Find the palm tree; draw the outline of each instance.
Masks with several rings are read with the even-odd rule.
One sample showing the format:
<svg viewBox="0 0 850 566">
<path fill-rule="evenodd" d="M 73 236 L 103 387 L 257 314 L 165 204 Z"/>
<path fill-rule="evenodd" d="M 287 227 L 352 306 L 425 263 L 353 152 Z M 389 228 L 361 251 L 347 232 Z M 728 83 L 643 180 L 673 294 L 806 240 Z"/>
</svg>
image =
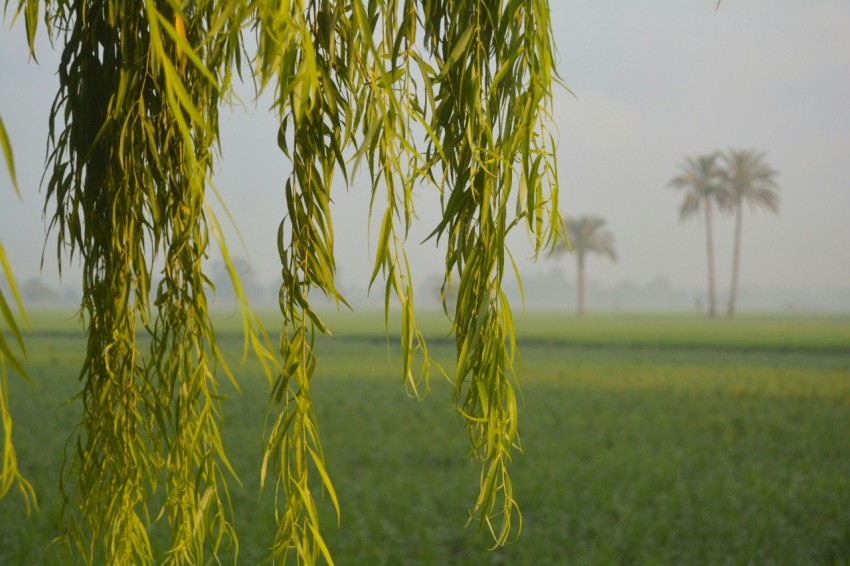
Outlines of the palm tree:
<svg viewBox="0 0 850 566">
<path fill-rule="evenodd" d="M 616 261 L 616 253 L 614 249 L 614 236 L 609 230 L 601 230 L 606 221 L 600 217 L 590 216 L 584 216 L 577 218 L 565 218 L 565 225 L 569 248 L 577 260 L 578 292 L 577 315 L 582 316 L 585 310 L 585 254 L 593 253 L 609 257 L 612 261 Z"/>
<path fill-rule="evenodd" d="M 743 202 L 748 202 L 753 210 L 763 208 L 778 215 L 779 205 L 778 186 L 775 179 L 778 173 L 765 162 L 765 154 L 750 150 L 732 150 L 724 154 L 723 159 L 725 166 L 723 173 L 723 180 L 728 200 L 725 205 L 735 213 L 735 231 L 731 286 L 727 314 L 731 318 L 734 314 L 737 292 L 741 243 Z"/>
<path fill-rule="evenodd" d="M 717 203 L 721 205 L 725 202 L 724 186 L 722 182 L 722 172 L 719 166 L 717 153 L 699 155 L 695 158 L 686 157 L 680 167 L 681 173 L 670 181 L 670 186 L 686 191 L 680 206 L 680 220 L 683 220 L 702 211 L 705 217 L 708 266 L 708 317 L 714 317 L 716 312 L 716 304 L 713 237 L 712 232 L 712 203 Z"/>
</svg>

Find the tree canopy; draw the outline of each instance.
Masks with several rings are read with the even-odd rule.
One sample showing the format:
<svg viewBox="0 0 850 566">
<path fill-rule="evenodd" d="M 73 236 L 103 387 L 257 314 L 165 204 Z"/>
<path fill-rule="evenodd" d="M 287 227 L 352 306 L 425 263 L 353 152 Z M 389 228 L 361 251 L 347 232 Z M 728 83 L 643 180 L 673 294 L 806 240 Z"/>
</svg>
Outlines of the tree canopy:
<svg viewBox="0 0 850 566">
<path fill-rule="evenodd" d="M 509 541 L 522 524 L 507 467 L 518 443 L 514 330 L 511 310 L 501 286 L 512 261 L 504 243 L 509 232 L 524 225 L 536 254 L 560 238 L 554 138 L 547 129 L 554 76 L 552 36 L 547 0 L 471 2 L 460 0 L 231 0 L 227 1 L 7 0 L 13 19 L 23 13 L 30 50 L 40 27 L 61 51 L 58 91 L 50 115 L 45 211 L 50 229 L 57 237 L 56 261 L 79 258 L 83 267 L 80 317 L 89 337 L 82 372 L 82 421 L 70 442 L 60 484 L 65 500 L 59 539 L 88 563 L 204 563 L 235 538 L 226 491 L 233 475 L 219 432 L 223 412 L 218 379 L 234 379 L 217 347 L 207 299 L 211 290 L 206 261 L 216 240 L 241 300 L 246 346 L 262 361 L 271 387 L 268 434 L 261 477 L 273 483 L 279 509 L 276 539 L 269 542 L 274 561 L 294 552 L 299 563 L 333 562 L 319 526 L 314 489 L 316 479 L 340 511 L 326 467 L 309 386 L 320 368 L 315 336 L 330 332 L 310 302 L 311 291 L 345 304 L 334 283 L 334 231 L 330 212 L 332 179 L 339 174 L 348 183 L 359 169 L 369 179 L 370 214 L 381 221 L 371 283 L 384 278 L 387 310 L 392 296 L 400 303 L 403 384 L 416 395 L 427 391 L 430 358 L 415 317 L 414 291 L 403 244 L 415 216 L 413 189 L 423 183 L 439 193 L 443 215 L 430 236 L 446 246 L 444 286 L 456 278 L 456 301 L 449 314 L 458 351 L 453 397 L 469 436 L 471 455 L 481 463 L 480 490 L 471 512 L 498 545 Z M 219 107 L 229 101 L 238 76 L 274 93 L 273 111 L 280 122 L 278 146 L 292 167 L 282 192 L 278 244 L 282 274 L 280 293 L 281 331 L 277 349 L 248 306 L 209 203 L 213 167 L 219 156 Z M 165 556 L 155 557 L 147 532 L 154 517 L 164 516 L 172 536 Z M 23 482 L 5 456 L 13 448 L 4 387 L 4 480 Z M 3 321 L 15 325 L 3 299 Z M 1 354 L 20 372 L 8 347 Z"/>
</svg>

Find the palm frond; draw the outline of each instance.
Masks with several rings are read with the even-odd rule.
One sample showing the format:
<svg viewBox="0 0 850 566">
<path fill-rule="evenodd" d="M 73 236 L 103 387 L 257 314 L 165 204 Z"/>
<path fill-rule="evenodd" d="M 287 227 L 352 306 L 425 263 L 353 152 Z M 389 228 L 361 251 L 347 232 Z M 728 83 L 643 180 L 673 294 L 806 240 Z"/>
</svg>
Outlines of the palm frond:
<svg viewBox="0 0 850 566">
<path fill-rule="evenodd" d="M 602 229 L 606 222 L 603 218 L 594 216 L 583 216 L 576 218 L 566 217 L 564 221 L 571 249 L 575 252 L 599 254 L 606 257 L 616 262 L 616 253 L 614 245 L 614 237 L 612 232 Z"/>
<path fill-rule="evenodd" d="M 766 162 L 766 154 L 755 150 L 735 149 L 729 149 L 723 156 L 724 167 L 723 172 L 723 184 L 735 207 L 747 203 L 753 211 L 762 208 L 776 214 L 779 210 L 779 204 L 780 198 L 778 194 L 779 186 L 777 180 L 778 172 Z"/>
<path fill-rule="evenodd" d="M 685 157 L 679 165 L 680 174 L 672 178 L 668 186 L 685 192 L 679 208 L 681 221 L 701 211 L 710 202 L 716 202 L 721 209 L 727 206 L 728 198 L 722 180 L 722 171 L 719 164 L 719 154 L 715 152 L 710 154 L 703 154 L 696 157 Z"/>
</svg>

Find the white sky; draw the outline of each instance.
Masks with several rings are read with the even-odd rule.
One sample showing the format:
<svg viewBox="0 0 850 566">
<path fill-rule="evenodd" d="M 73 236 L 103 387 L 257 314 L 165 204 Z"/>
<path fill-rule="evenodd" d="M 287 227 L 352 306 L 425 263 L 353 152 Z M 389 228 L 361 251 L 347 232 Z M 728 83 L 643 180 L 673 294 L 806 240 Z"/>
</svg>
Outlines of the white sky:
<svg viewBox="0 0 850 566">
<path fill-rule="evenodd" d="M 682 157 L 734 147 L 766 151 L 769 163 L 780 172 L 781 216 L 761 212 L 745 216 L 741 280 L 744 286 L 815 289 L 850 285 L 850 1 L 810 2 L 725 0 L 715 13 L 714 0 L 641 2 L 550 0 L 561 76 L 578 98 L 560 89 L 555 96 L 555 115 L 560 136 L 558 152 L 562 213 L 602 215 L 615 235 L 619 262 L 590 261 L 590 277 L 604 284 L 666 277 L 677 287 L 696 291 L 705 289 L 705 229 L 699 220 L 678 223 L 679 194 L 666 187 Z M 45 231 L 39 182 L 42 171 L 49 108 L 57 87 L 55 73 L 58 56 L 42 41 L 38 65 L 27 62 L 22 21 L 9 31 L 7 22 L 0 31 L 0 111 L 13 143 L 24 202 L 15 199 L 4 171 L 0 173 L 0 236 L 19 281 L 38 274 Z M 242 233 L 247 253 L 233 236 L 229 244 L 234 255 L 247 255 L 259 281 L 272 282 L 279 272 L 275 236 L 284 205 L 282 186 L 288 168 L 276 145 L 277 124 L 261 102 L 257 109 L 226 111 L 222 130 L 223 156 L 216 182 Z M 355 181 L 348 194 L 341 187 L 334 196 L 338 262 L 343 285 L 362 287 L 368 282 L 372 262 L 367 240 L 368 183 Z M 437 202 L 423 187 L 419 211 L 422 223 L 407 246 L 419 277 L 441 272 L 442 255 L 432 245 L 417 245 L 437 220 Z M 729 285 L 733 222 L 724 218 L 715 228 L 719 288 Z M 575 275 L 569 258 L 529 263 L 529 246 L 519 237 L 511 246 L 527 276 L 554 269 L 558 260 L 569 278 Z M 43 270 L 46 282 L 56 284 L 55 246 L 49 243 Z M 64 279 L 79 287 L 77 270 L 67 269 Z"/>
</svg>

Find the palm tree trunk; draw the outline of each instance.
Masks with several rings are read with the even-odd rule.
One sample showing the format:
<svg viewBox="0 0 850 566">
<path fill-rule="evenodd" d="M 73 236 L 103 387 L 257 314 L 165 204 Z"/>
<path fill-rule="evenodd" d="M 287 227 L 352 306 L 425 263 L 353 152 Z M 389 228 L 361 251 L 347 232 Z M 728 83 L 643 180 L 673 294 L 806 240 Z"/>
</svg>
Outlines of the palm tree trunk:
<svg viewBox="0 0 850 566">
<path fill-rule="evenodd" d="M 705 215 L 707 246 L 708 270 L 708 314 L 709 318 L 714 318 L 716 311 L 715 277 L 714 270 L 714 253 L 711 220 L 711 205 L 710 201 L 706 201 L 705 206 Z"/>
<path fill-rule="evenodd" d="M 732 277 L 727 315 L 730 317 L 734 316 L 735 306 L 737 294 L 740 255 L 742 228 L 742 203 L 739 197 L 736 206 L 736 221 L 734 243 L 734 248 L 732 270 Z"/>
<path fill-rule="evenodd" d="M 584 261 L 584 255 L 583 251 L 578 251 L 576 255 L 577 261 L 578 289 L 578 297 L 577 312 L 578 316 L 583 316 L 585 309 L 585 284 Z"/>
</svg>

